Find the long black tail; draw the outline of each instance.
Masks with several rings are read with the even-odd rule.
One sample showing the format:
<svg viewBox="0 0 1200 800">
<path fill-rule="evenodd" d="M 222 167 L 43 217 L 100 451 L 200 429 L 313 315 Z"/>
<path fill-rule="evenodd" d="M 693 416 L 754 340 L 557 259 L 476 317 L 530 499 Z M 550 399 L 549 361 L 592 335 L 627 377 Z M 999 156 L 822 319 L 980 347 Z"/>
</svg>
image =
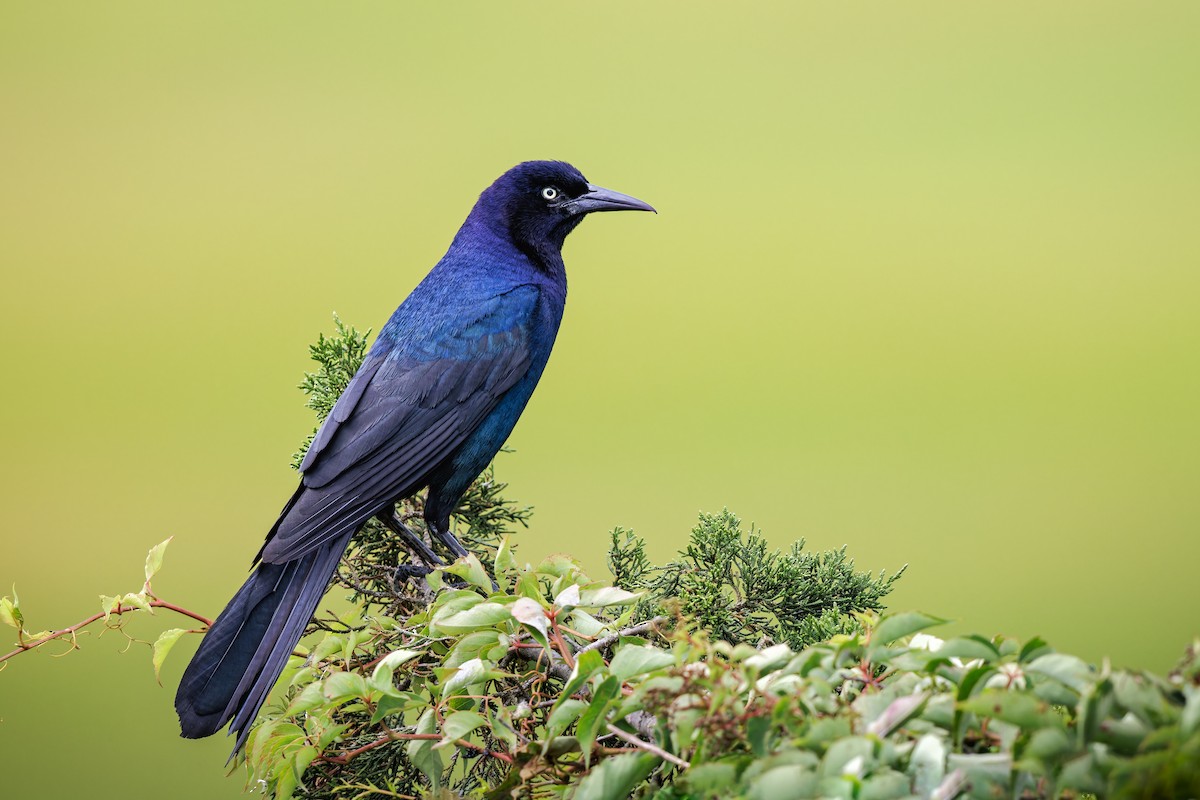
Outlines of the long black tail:
<svg viewBox="0 0 1200 800">
<path fill-rule="evenodd" d="M 184 738 L 198 738 L 211 735 L 232 719 L 229 733 L 237 733 L 234 755 L 244 746 L 250 728 L 324 594 L 339 558 L 348 543 L 349 535 L 300 558 L 282 564 L 260 563 L 210 628 L 181 679 L 175 702 Z"/>
</svg>

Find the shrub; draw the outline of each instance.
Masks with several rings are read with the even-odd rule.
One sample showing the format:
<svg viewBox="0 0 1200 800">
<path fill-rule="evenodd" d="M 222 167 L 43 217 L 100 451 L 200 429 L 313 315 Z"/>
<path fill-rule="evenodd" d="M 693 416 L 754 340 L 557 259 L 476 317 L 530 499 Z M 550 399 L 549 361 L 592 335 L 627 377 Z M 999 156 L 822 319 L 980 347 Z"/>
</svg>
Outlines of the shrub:
<svg viewBox="0 0 1200 800">
<path fill-rule="evenodd" d="M 506 500 L 490 468 L 467 493 L 455 521 L 472 555 L 419 581 L 401 577 L 407 554 L 381 524 L 369 523 L 342 560 L 333 584 L 347 592 L 347 608 L 318 616 L 285 672 L 274 703 L 265 707 L 243 755 L 250 784 L 281 798 L 453 797 L 682 798 L 954 798 L 1188 797 L 1200 795 L 1200 641 L 1168 676 L 1091 666 L 1040 641 L 965 636 L 943 641 L 922 632 L 942 620 L 916 612 L 881 615 L 883 600 L 899 576 L 858 572 L 843 550 L 808 554 L 801 541 L 778 553 L 730 512 L 701 516 L 686 547 L 667 565 L 652 565 L 638 536 L 614 529 L 608 561 L 614 582 L 594 581 L 567 555 L 553 555 L 535 564 L 522 561 L 507 532 L 528 519 L 530 510 Z M 67 629 L 29 633 L 16 593 L 0 600 L 0 621 L 17 629 L 18 647 L 1 661 L 56 640 L 75 644 L 76 633 L 95 621 L 119 629 L 126 613 L 165 608 L 206 624 L 205 616 L 162 599 L 150 588 L 168 542 L 150 550 L 142 590 L 103 598 L 100 612 Z M 326 413 L 361 359 L 366 337 L 339 323 L 337 336 L 319 339 L 312 352 L 320 367 L 302 383 L 315 410 Z M 151 650 L 155 673 L 179 638 L 195 630 L 174 628 L 162 633 Z M 397 513 L 421 531 L 420 497 L 398 504 Z"/>
</svg>

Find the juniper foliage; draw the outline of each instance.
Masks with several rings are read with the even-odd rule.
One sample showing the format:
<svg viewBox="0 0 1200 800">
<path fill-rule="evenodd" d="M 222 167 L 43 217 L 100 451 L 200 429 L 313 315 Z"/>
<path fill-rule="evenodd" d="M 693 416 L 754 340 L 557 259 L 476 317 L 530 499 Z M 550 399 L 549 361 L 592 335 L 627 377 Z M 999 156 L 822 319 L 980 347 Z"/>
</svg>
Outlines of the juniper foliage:
<svg viewBox="0 0 1200 800">
<path fill-rule="evenodd" d="M 685 549 L 664 566 L 654 566 L 645 553 L 645 541 L 622 527 L 612 531 L 608 563 L 616 585 L 627 590 L 648 592 L 637 608 L 639 616 L 646 619 L 666 612 L 666 603 L 678 602 L 684 615 L 717 640 L 761 646 L 784 643 L 796 650 L 834 635 L 862 630 L 853 612 L 883 610 L 883 600 L 907 567 L 892 575 L 857 572 L 844 547 L 819 553 L 805 552 L 802 538 L 785 551 L 771 550 L 762 535 L 753 527 L 744 533 L 740 519 L 727 509 L 718 514 L 702 513 Z"/>
<path fill-rule="evenodd" d="M 314 372 L 306 372 L 298 387 L 309 397 L 305 405 L 316 413 L 319 425 L 328 415 L 342 392 L 350 381 L 365 357 L 370 330 L 361 332 L 345 324 L 335 313 L 333 317 L 336 333 L 329 337 L 320 332 L 316 342 L 309 346 L 310 356 L 319 368 Z M 315 427 L 292 458 L 292 467 L 298 470 L 319 428 Z"/>
</svg>

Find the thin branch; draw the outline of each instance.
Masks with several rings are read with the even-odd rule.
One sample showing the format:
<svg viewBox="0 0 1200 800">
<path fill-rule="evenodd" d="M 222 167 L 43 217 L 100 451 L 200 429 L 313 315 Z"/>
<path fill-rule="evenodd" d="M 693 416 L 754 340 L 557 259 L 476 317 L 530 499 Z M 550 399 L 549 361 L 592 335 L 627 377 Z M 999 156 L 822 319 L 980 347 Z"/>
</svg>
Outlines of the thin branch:
<svg viewBox="0 0 1200 800">
<path fill-rule="evenodd" d="M 609 723 L 606 728 L 619 738 L 633 745 L 638 748 L 650 753 L 683 769 L 687 769 L 691 764 L 648 742 L 642 740 Z"/>
<path fill-rule="evenodd" d="M 416 740 L 439 740 L 443 737 L 436 734 L 402 734 L 389 731 L 388 734 L 368 744 L 352 750 L 344 752 L 339 756 L 327 756 L 323 754 L 317 756 L 317 760 L 338 764 L 345 764 L 358 755 L 393 741 Z"/>
<path fill-rule="evenodd" d="M 348 790 L 361 790 L 361 793 L 355 797 L 360 798 L 378 794 L 398 798 L 402 800 L 418 800 L 420 799 L 412 795 L 402 794 L 383 789 L 372 784 L 368 785 L 352 783 L 348 783 L 333 787 L 334 794 L 340 794 L 343 789 Z"/>
<path fill-rule="evenodd" d="M 66 636 L 71 636 L 74 640 L 74 634 L 85 627 L 111 615 L 120 615 L 130 612 L 140 610 L 137 606 L 120 606 L 115 609 L 106 613 L 102 612 L 93 615 L 76 624 L 53 632 L 37 640 L 30 642 L 22 642 L 18 648 L 0 657 L 1 663 L 15 656 Z M 212 620 L 187 609 L 169 602 L 155 599 L 148 602 L 151 607 L 167 609 L 201 622 L 211 627 Z"/>
<path fill-rule="evenodd" d="M 192 618 L 210 627 L 212 626 L 213 620 L 200 615 L 185 608 L 169 602 L 156 599 L 149 604 L 153 607 L 161 607 Z M 136 610 L 133 608 L 127 608 L 124 611 Z M 116 611 L 115 613 L 123 613 L 123 611 Z"/>
<path fill-rule="evenodd" d="M 657 616 L 652 619 L 598 639 L 577 651 L 577 655 L 593 650 L 601 650 L 617 642 L 620 638 L 634 636 L 650 632 L 659 624 L 667 621 L 666 616 Z"/>
<path fill-rule="evenodd" d="M 356 749 L 344 752 L 338 756 L 317 755 L 317 760 L 331 763 L 344 765 L 358 755 L 394 741 L 434 740 L 439 742 L 443 737 L 438 734 L 407 734 L 395 732 L 388 729 L 386 734 L 378 739 Z M 512 758 L 506 753 L 491 751 L 486 748 L 458 738 L 454 743 L 455 744 L 512 764 Z"/>
</svg>

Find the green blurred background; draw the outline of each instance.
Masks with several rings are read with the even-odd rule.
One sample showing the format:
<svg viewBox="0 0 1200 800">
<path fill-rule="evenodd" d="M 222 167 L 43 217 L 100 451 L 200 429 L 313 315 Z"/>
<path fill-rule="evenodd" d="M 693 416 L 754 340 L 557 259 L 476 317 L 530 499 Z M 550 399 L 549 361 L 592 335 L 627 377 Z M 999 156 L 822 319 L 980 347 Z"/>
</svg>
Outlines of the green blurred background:
<svg viewBox="0 0 1200 800">
<path fill-rule="evenodd" d="M 16 583 L 32 627 L 61 627 L 93 611 L 99 593 L 137 590 L 145 549 L 172 534 L 159 594 L 214 614 L 231 593 L 295 480 L 288 458 L 312 424 L 295 384 L 308 365 L 306 347 L 336 312 L 356 326 L 376 328 L 441 254 L 479 191 L 507 166 L 530 157 L 571 159 L 592 181 L 646 198 L 662 213 L 590 219 L 566 246 L 572 296 L 553 360 L 498 469 L 513 496 L 538 508 L 519 545 L 528 558 L 567 549 L 601 576 L 607 529 L 632 525 L 661 559 L 683 542 L 697 512 L 729 506 L 782 546 L 803 535 L 815 549 L 847 544 L 863 568 L 911 567 L 891 603 L 956 618 L 957 630 L 1044 636 L 1060 648 L 1121 664 L 1165 670 L 1200 629 L 1196 568 L 1200 555 L 1200 223 L 1200 6 L 1194 3 L 1088 3 L 731 4 L 5 3 L 0 7 L 0 321 L 4 357 L 0 588 Z M 178 741 L 173 689 L 193 643 L 180 644 L 155 686 L 145 646 L 121 655 L 121 635 L 82 639 L 84 650 L 57 661 L 44 651 L 15 659 L 0 678 L 0 792 L 7 796 L 237 797 L 243 782 L 222 777 L 228 740 Z M 132 624 L 143 638 L 179 623 L 163 615 Z"/>
</svg>

